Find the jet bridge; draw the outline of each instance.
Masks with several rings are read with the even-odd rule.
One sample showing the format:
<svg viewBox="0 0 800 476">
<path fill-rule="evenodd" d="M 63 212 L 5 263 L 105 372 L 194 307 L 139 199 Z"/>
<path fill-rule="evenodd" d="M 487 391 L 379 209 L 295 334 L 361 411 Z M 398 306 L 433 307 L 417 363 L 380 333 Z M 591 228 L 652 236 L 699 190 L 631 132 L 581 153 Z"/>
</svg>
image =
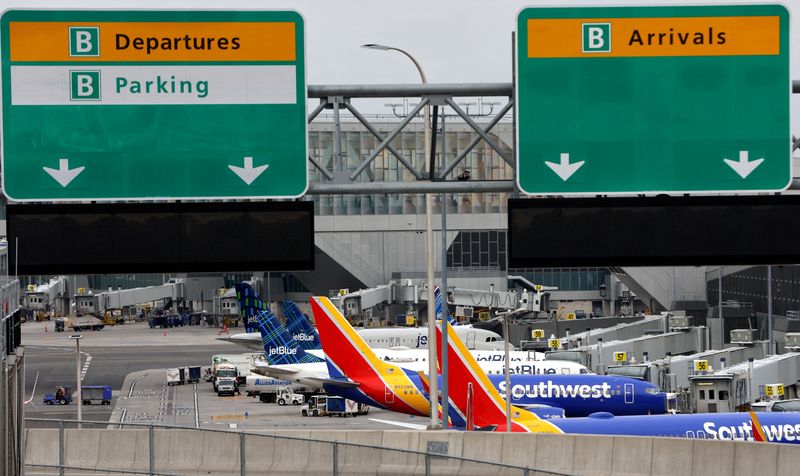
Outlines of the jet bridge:
<svg viewBox="0 0 800 476">
<path fill-rule="evenodd" d="M 796 398 L 798 394 L 798 384 L 800 380 L 800 353 L 793 352 L 785 354 L 774 355 L 758 360 L 749 360 L 716 372 L 698 373 L 689 377 L 690 383 L 691 407 L 693 412 L 707 413 L 725 412 L 743 410 L 753 403 L 774 398 Z M 781 384 L 783 395 L 776 395 L 774 389 Z"/>
<path fill-rule="evenodd" d="M 106 292 L 94 293 L 89 292 L 76 294 L 74 298 L 77 311 L 86 314 L 94 314 L 103 312 L 108 309 L 120 309 L 161 300 L 170 299 L 174 302 L 183 298 L 184 294 L 184 283 L 180 280 L 173 279 L 163 285 L 128 289 L 110 289 Z"/>
<path fill-rule="evenodd" d="M 67 309 L 57 303 L 57 299 L 66 295 L 67 289 L 66 277 L 60 276 L 50 279 L 48 283 L 38 285 L 32 284 L 28 286 L 24 296 L 24 307 L 30 311 L 36 313 L 53 311 L 56 316 L 62 315 L 66 314 Z"/>
<path fill-rule="evenodd" d="M 586 361 L 592 363 L 592 368 L 598 373 L 604 373 L 607 368 L 619 363 L 620 353 L 624 353 L 625 359 L 628 363 L 644 362 L 645 359 L 666 357 L 668 352 L 672 355 L 694 353 L 706 350 L 706 335 L 707 331 L 705 327 L 696 327 L 683 331 L 672 332 L 641 336 L 631 339 L 606 342 L 602 338 L 598 338 L 595 344 L 579 346 L 575 349 L 587 355 Z"/>
<path fill-rule="evenodd" d="M 640 363 L 629 363 L 609 366 L 606 370 L 608 374 L 627 376 L 648 381 L 657 385 L 665 391 L 679 393 L 688 392 L 690 385 L 689 378 L 695 374 L 695 361 L 705 361 L 710 371 L 722 370 L 729 366 L 745 362 L 750 358 L 759 359 L 764 358 L 763 346 L 753 346 L 731 347 L 722 350 L 714 349 L 686 355 L 667 356 L 659 359 L 649 360 L 649 355 Z"/>
<path fill-rule="evenodd" d="M 351 319 L 363 319 L 368 321 L 377 316 L 381 319 L 388 319 L 389 306 L 399 307 L 404 312 L 417 313 L 421 303 L 427 303 L 428 294 L 427 287 L 423 284 L 416 284 L 410 280 L 392 281 L 388 284 L 348 293 L 338 297 L 341 308 L 345 316 Z M 518 309 L 522 307 L 534 313 L 546 308 L 546 290 L 553 289 L 536 286 L 533 291 L 524 290 L 521 294 L 513 291 L 502 291 L 456 288 L 448 288 L 446 295 L 447 303 L 451 306 L 455 306 L 455 315 L 470 318 L 475 311 L 488 312 L 489 310 L 506 311 Z"/>
<path fill-rule="evenodd" d="M 634 322 L 619 324 L 615 326 L 572 334 L 562 339 L 562 346 L 566 345 L 569 348 L 595 344 L 601 339 L 605 342 L 617 341 L 631 339 L 650 333 L 656 332 L 661 333 L 665 332 L 664 321 L 664 316 L 647 316 L 642 320 Z"/>
</svg>

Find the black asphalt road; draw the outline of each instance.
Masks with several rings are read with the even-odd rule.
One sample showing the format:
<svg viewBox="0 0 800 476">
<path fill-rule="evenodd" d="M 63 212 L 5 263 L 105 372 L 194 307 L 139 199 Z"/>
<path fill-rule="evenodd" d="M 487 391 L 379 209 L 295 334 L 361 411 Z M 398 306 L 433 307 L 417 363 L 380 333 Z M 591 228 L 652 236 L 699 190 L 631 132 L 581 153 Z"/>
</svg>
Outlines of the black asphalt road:
<svg viewBox="0 0 800 476">
<path fill-rule="evenodd" d="M 122 387 L 125 377 L 131 372 L 156 368 L 164 368 L 188 366 L 210 366 L 212 355 L 223 353 L 241 353 L 243 348 L 232 344 L 209 347 L 181 346 L 137 346 L 115 347 L 93 347 L 82 349 L 81 368 L 86 363 L 87 354 L 92 357 L 83 381 L 83 385 L 110 385 L 116 394 L 111 405 L 98 405 L 84 406 L 82 412 L 84 420 L 108 421 L 116 401 L 116 395 L 123 391 Z M 30 398 L 36 380 L 36 386 L 32 401 L 26 405 L 26 418 L 77 419 L 77 408 L 75 404 L 64 406 L 51 406 L 42 404 L 44 393 L 52 393 L 57 385 L 75 385 L 75 350 L 64 347 L 25 346 L 26 370 L 26 400 Z M 29 427 L 53 425 L 33 422 L 28 422 Z"/>
</svg>

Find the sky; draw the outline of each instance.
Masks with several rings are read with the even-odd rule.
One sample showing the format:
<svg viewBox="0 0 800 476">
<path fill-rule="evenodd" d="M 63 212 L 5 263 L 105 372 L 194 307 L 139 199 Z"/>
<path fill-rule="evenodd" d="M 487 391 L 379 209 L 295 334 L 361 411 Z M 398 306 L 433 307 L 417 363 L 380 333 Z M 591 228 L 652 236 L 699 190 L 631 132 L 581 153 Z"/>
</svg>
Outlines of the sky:
<svg viewBox="0 0 800 476">
<path fill-rule="evenodd" d="M 309 84 L 353 84 L 414 83 L 419 81 L 419 75 L 408 60 L 397 53 L 368 50 L 359 47 L 365 43 L 381 43 L 406 49 L 418 59 L 431 83 L 504 82 L 512 81 L 511 34 L 515 27 L 517 13 L 526 6 L 585 5 L 653 5 L 666 3 L 642 0 L 638 2 L 583 0 L 566 1 L 474 0 L 241 0 L 220 1 L 202 0 L 87 0 L 2 0 L 4 8 L 128 8 L 151 9 L 293 9 L 303 14 L 306 26 L 307 80 Z M 754 0 L 742 2 L 705 0 L 702 4 L 782 3 L 790 9 L 793 34 L 791 44 L 798 45 L 791 53 L 791 78 L 800 81 L 800 0 L 761 2 Z M 800 135 L 800 94 L 793 94 L 791 107 L 794 135 Z M 382 111 L 363 111 L 376 113 L 388 110 L 380 104 Z M 701 3 L 687 0 L 683 4 Z"/>
</svg>

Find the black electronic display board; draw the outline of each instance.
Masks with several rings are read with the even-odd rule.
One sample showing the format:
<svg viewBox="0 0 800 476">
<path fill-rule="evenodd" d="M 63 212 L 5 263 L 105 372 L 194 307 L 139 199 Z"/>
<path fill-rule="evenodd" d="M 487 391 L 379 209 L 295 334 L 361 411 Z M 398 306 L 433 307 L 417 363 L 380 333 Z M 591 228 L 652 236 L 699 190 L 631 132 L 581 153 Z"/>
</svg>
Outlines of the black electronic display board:
<svg viewBox="0 0 800 476">
<path fill-rule="evenodd" d="M 10 272 L 20 275 L 152 273 L 165 272 L 214 272 L 311 270 L 314 266 L 314 229 L 313 202 L 219 202 L 215 203 L 143 203 L 127 204 L 7 205 L 7 216 Z"/>
</svg>

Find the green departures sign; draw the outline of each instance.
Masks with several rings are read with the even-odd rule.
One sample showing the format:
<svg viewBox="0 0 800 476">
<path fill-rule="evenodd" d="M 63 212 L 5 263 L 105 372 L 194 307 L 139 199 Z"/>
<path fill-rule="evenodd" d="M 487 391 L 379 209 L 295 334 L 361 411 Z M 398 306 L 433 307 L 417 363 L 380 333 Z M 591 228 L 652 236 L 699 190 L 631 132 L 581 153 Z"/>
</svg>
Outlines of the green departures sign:
<svg viewBox="0 0 800 476">
<path fill-rule="evenodd" d="M 212 198 L 273 198 L 302 196 L 307 188 L 306 97 L 304 54 L 304 23 L 295 12 L 83 11 L 10 11 L 2 15 L 2 146 L 3 192 L 14 201 L 131 200 Z"/>
<path fill-rule="evenodd" d="M 516 71 L 518 178 L 520 189 L 526 193 L 564 195 L 590 193 L 741 191 L 778 191 L 786 188 L 791 180 L 790 86 L 789 67 L 789 14 L 782 5 L 741 5 L 729 6 L 553 8 L 527 8 L 518 17 Z"/>
</svg>

